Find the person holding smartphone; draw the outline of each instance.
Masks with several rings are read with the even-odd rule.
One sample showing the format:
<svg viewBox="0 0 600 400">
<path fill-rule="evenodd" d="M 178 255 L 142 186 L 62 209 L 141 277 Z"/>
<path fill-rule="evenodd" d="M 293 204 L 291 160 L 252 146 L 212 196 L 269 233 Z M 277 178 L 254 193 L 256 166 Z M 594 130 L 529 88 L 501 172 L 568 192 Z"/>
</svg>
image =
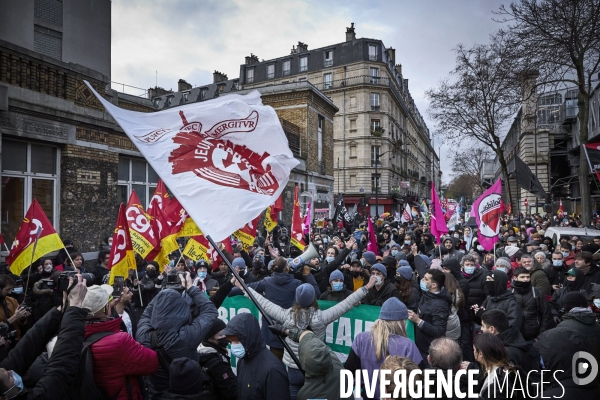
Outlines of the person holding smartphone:
<svg viewBox="0 0 600 400">
<path fill-rule="evenodd" d="M 0 310 L 0 322 L 4 322 L 11 326 L 15 333 L 17 341 L 21 338 L 21 332 L 20 327 L 26 323 L 26 319 L 30 314 L 30 312 L 26 310 L 25 306 L 20 306 L 16 299 L 9 296 L 12 292 L 16 282 L 9 275 L 0 275 L 0 301 L 1 305 Z M 14 347 L 14 343 L 11 345 Z"/>
</svg>

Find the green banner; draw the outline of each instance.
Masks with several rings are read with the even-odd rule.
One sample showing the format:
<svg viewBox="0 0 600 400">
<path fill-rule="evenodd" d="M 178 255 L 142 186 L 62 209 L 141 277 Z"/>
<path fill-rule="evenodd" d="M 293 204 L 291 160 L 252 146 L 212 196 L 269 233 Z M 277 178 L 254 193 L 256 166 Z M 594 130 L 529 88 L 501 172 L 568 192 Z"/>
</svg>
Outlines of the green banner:
<svg viewBox="0 0 600 400">
<path fill-rule="evenodd" d="M 354 307 L 349 311 L 337 320 L 328 325 L 324 339 L 325 343 L 344 361 L 349 353 L 354 339 L 359 333 L 370 330 L 374 322 L 379 316 L 380 306 L 360 305 Z M 227 297 L 219 309 L 219 316 L 224 322 L 228 323 L 231 318 L 240 313 L 250 313 L 256 317 L 261 322 L 260 314 L 257 308 L 251 300 L 243 296 Z M 410 320 L 406 320 L 406 328 L 408 337 L 414 342 L 414 328 L 413 324 Z M 320 309 L 324 310 L 333 306 L 338 303 L 331 301 L 318 301 Z M 236 367 L 235 357 L 232 356 L 232 366 Z"/>
</svg>

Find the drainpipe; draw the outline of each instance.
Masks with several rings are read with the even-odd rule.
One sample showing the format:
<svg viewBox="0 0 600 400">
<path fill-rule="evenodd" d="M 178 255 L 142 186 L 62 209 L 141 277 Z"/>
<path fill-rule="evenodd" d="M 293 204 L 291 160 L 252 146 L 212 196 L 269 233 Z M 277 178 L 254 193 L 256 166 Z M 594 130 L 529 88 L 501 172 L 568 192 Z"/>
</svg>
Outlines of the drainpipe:
<svg viewBox="0 0 600 400">
<path fill-rule="evenodd" d="M 344 194 L 346 191 L 346 177 L 345 173 L 346 165 L 346 127 L 345 129 L 346 121 L 345 117 L 346 113 L 346 107 L 345 103 L 346 97 L 346 78 L 347 66 L 344 66 L 344 75 L 343 106 L 343 149 L 343 184 Z M 339 162 L 338 167 L 339 169 Z M 339 178 L 339 173 L 338 176 Z"/>
</svg>

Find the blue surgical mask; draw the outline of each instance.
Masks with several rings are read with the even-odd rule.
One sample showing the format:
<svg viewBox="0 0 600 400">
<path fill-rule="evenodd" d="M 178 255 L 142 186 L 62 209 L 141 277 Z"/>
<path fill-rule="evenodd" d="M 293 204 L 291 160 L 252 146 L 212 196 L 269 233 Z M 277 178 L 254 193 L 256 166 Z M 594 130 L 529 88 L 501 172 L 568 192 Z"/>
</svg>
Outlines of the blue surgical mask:
<svg viewBox="0 0 600 400">
<path fill-rule="evenodd" d="M 503 271 L 501 272 L 507 273 L 507 269 L 503 267 L 495 267 L 494 270 Z M 466 273 L 466 270 L 465 271 Z"/>
<path fill-rule="evenodd" d="M 595 307 L 600 309 L 600 299 L 595 299 L 594 298 L 593 303 Z"/>
<path fill-rule="evenodd" d="M 404 241 L 404 244 L 409 245 L 411 244 L 411 242 L 409 239 L 408 241 Z"/>
<path fill-rule="evenodd" d="M 326 238 L 325 238 L 322 240 L 324 244 L 327 244 L 328 243 L 328 239 Z"/>
<path fill-rule="evenodd" d="M 465 266 L 464 268 L 464 272 L 469 275 L 472 275 L 475 271 L 476 267 L 474 266 Z"/>
<path fill-rule="evenodd" d="M 14 381 L 15 386 L 16 386 L 21 390 L 23 390 L 24 386 L 23 381 L 20 375 L 19 375 L 14 371 L 12 371 L 12 373 Z"/>
<path fill-rule="evenodd" d="M 333 284 L 332 282 L 332 287 L 333 291 L 339 292 L 337 291 L 342 291 L 344 287 L 344 283 L 342 282 L 334 282 Z"/>
<path fill-rule="evenodd" d="M 171 260 L 169 263 L 169 267 L 172 268 L 176 267 L 175 266 L 175 260 Z"/>
<path fill-rule="evenodd" d="M 568 257 L 570 254 L 570 252 L 561 252 L 564 258 L 565 256 L 565 258 Z"/>
<path fill-rule="evenodd" d="M 392 250 L 391 253 L 391 255 L 395 257 L 398 253 L 398 250 Z"/>
<path fill-rule="evenodd" d="M 562 267 L 563 263 L 563 261 L 561 260 L 552 260 L 552 262 L 553 266 L 558 268 Z"/>
<path fill-rule="evenodd" d="M 428 289 L 426 284 L 422 279 L 420 282 L 420 288 L 421 290 L 426 292 L 429 291 L 429 287 Z"/>
<path fill-rule="evenodd" d="M 199 272 L 198 275 L 199 279 L 204 280 L 206 278 L 207 274 L 207 272 L 202 271 L 204 272 Z"/>
<path fill-rule="evenodd" d="M 325 260 L 329 263 L 333 262 L 335 259 L 335 257 L 331 256 L 327 256 Z"/>
<path fill-rule="evenodd" d="M 14 293 L 17 294 L 22 294 L 23 292 L 23 287 L 14 287 L 13 290 Z"/>
<path fill-rule="evenodd" d="M 231 344 L 231 352 L 236 358 L 240 359 L 244 357 L 245 355 L 245 350 L 244 346 L 240 343 L 236 344 Z"/>
</svg>

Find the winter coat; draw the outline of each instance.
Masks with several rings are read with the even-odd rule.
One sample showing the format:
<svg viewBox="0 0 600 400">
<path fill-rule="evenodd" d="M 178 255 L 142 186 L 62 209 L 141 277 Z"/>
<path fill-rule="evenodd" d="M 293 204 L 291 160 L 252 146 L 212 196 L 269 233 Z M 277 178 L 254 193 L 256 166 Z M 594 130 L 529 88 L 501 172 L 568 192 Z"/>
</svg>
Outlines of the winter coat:
<svg viewBox="0 0 600 400">
<path fill-rule="evenodd" d="M 577 385 L 573 380 L 574 373 L 573 368 L 573 354 L 579 351 L 588 351 L 589 343 L 587 339 L 581 332 L 564 327 L 560 326 L 542 333 L 534 345 L 539 352 L 544 364 L 544 369 L 554 371 L 553 375 L 548 384 L 547 380 L 542 394 L 538 395 L 537 399 L 560 398 L 582 400 L 600 400 L 600 389 L 597 380 L 585 385 Z"/>
<path fill-rule="evenodd" d="M 304 282 L 295 278 L 292 274 L 275 272 L 272 276 L 248 285 L 257 292 L 263 294 L 269 300 L 275 304 L 285 309 L 289 308 L 294 304 L 296 288 Z M 263 316 L 262 321 L 261 331 L 263 339 L 267 345 L 274 348 L 283 349 L 283 346 L 277 337 L 268 330 L 268 323 Z M 306 278 L 306 282 L 311 284 L 315 290 L 315 294 L 316 298 L 320 297 L 320 292 L 313 276 L 309 274 Z M 233 288 L 230 295 L 241 294 L 240 289 Z"/>
<path fill-rule="evenodd" d="M 589 351 L 597 360 L 600 360 L 600 326 L 596 321 L 596 317 L 592 311 L 586 308 L 573 308 L 570 312 L 563 315 L 563 321 L 558 326 L 558 327 L 570 329 L 578 332 L 588 340 L 590 344 Z"/>
<path fill-rule="evenodd" d="M 299 360 L 305 373 L 305 381 L 296 398 L 297 400 L 320 399 L 324 399 L 333 400 L 340 399 L 340 372 L 343 368 L 342 364 L 336 354 L 319 338 L 313 333 L 305 333 L 298 345 Z M 345 397 L 349 399 L 355 396 Z"/>
<path fill-rule="evenodd" d="M 2 300 L 0 302 L 5 303 L 2 305 L 0 305 L 0 321 L 8 324 L 7 320 L 14 315 L 16 310 L 19 308 L 19 304 L 16 299 L 9 296 L 7 296 Z M 20 327 L 26 323 L 26 319 L 25 318 L 21 320 L 17 320 L 10 325 L 10 330 L 16 330 L 15 334 L 18 341 L 21 337 Z M 5 311 L 5 306 L 8 311 L 8 315 Z"/>
<path fill-rule="evenodd" d="M 538 288 L 534 287 L 530 284 L 520 288 L 513 280 L 511 291 L 514 295 L 517 302 L 522 312 L 522 323 L 520 331 L 525 340 L 533 340 L 541 333 L 555 326 L 550 309 L 550 306 Z"/>
<path fill-rule="evenodd" d="M 447 259 L 442 262 L 442 266 L 450 270 L 450 272 L 457 281 L 465 299 L 468 299 L 470 292 L 470 287 L 469 282 L 462 273 L 460 264 L 454 259 Z M 468 319 L 468 309 L 467 300 L 462 308 L 457 310 L 457 314 L 461 322 L 466 322 Z"/>
<path fill-rule="evenodd" d="M 529 352 L 532 346 L 528 343 L 525 340 L 521 334 L 517 329 L 511 327 L 505 331 L 498 334 L 497 336 L 503 343 L 505 347 L 508 361 L 520 367 L 527 372 L 533 370 L 539 370 L 539 355 L 536 351 Z"/>
<path fill-rule="evenodd" d="M 144 306 L 148 305 L 154 298 L 162 289 L 164 278 L 164 275 L 161 274 L 156 277 L 152 279 L 146 273 L 141 280 L 141 285 L 139 285 L 142 294 L 142 298 Z M 163 277 L 161 280 L 159 277 Z"/>
<path fill-rule="evenodd" d="M 348 269 L 343 269 L 342 271 L 344 278 L 344 284 L 346 288 L 352 291 L 354 291 L 354 279 L 352 275 Z M 363 269 L 362 271 L 362 275 L 359 276 L 363 278 L 362 284 L 363 282 L 363 286 L 367 284 L 369 279 L 369 274 L 367 269 Z"/>
<path fill-rule="evenodd" d="M 146 308 L 138 323 L 138 330 L 136 339 L 143 345 L 151 349 L 151 331 L 155 329 L 158 340 L 163 346 L 167 354 L 173 359 L 187 357 L 197 361 L 198 357 L 197 348 L 206 335 L 218 313 L 213 303 L 196 287 L 192 286 L 187 292 L 200 314 L 193 320 L 190 308 L 180 293 L 172 289 L 163 289 Z M 164 371 L 160 364 L 157 370 L 148 378 L 149 392 L 151 396 L 157 398 L 163 392 L 169 388 L 169 371 Z"/>
<path fill-rule="evenodd" d="M 460 301 L 460 295 L 457 289 L 453 298 L 447 324 L 445 336 L 454 340 L 458 340 L 461 335 L 461 325 L 459 316 L 457 314 L 458 311 L 454 304 Z"/>
<path fill-rule="evenodd" d="M 488 273 L 487 269 L 480 268 L 476 268 L 473 274 L 464 278 L 468 281 L 469 289 L 469 293 L 466 297 L 466 305 L 469 309 L 473 305 L 477 304 L 481 305 L 485 299 L 487 295 L 485 288 L 485 284 Z"/>
<path fill-rule="evenodd" d="M 248 313 L 237 314 L 236 319 L 228 323 L 228 330 L 234 331 L 245 350 L 245 356 L 237 361 L 237 399 L 268 400 L 289 400 L 290 396 L 288 374 L 283 364 L 271 351 L 267 349 L 262 339 L 258 321 L 252 314 Z"/>
<path fill-rule="evenodd" d="M 565 280 L 565 286 L 554 292 L 554 293 L 550 302 L 551 310 L 553 317 L 557 317 L 563 315 L 564 303 L 564 298 L 568 292 L 579 292 L 583 294 L 586 299 L 588 299 L 589 295 L 584 289 L 584 274 L 580 269 L 575 269 L 576 276 L 574 281 L 569 282 Z"/>
<path fill-rule="evenodd" d="M 446 334 L 447 323 L 452 303 L 452 298 L 444 286 L 441 291 L 435 295 L 429 291 L 423 292 L 419 303 L 419 307 L 418 311 L 419 317 L 422 321 L 415 328 L 415 342 L 420 351 L 428 354 L 430 345 L 433 340 L 443 336 Z"/>
<path fill-rule="evenodd" d="M 449 240 L 452 241 L 453 245 L 451 249 L 449 251 L 448 258 L 452 258 L 457 260 L 460 263 L 464 254 L 461 251 L 457 250 L 457 245 L 460 239 L 452 237 L 448 237 L 450 238 L 445 238 L 442 243 L 442 246 L 444 246 L 444 243 Z"/>
<path fill-rule="evenodd" d="M 540 263 L 536 260 L 534 260 L 534 265 L 530 270 L 531 282 L 532 286 L 538 288 L 543 295 L 550 295 L 551 291 L 551 287 L 548 279 Z"/>
<path fill-rule="evenodd" d="M 200 364 L 206 371 L 212 380 L 214 387 L 214 393 L 218 399 L 225 400 L 237 400 L 237 378 L 232 370 L 229 357 L 226 349 L 222 349 L 210 342 L 205 341 L 200 344 L 197 350 L 199 355 L 199 360 Z"/>
<path fill-rule="evenodd" d="M 216 270 L 218 271 L 212 273 L 210 276 L 212 279 L 216 280 L 219 284 L 219 286 L 222 286 L 227 280 L 231 279 L 231 274 L 223 275 L 220 271 Z"/>
<path fill-rule="evenodd" d="M 593 290 L 593 285 L 596 284 L 600 284 L 600 267 L 598 267 L 594 265 L 592 265 L 590 271 L 588 271 L 585 275 L 583 288 L 590 294 Z"/>
<path fill-rule="evenodd" d="M 311 330 L 319 339 L 324 340 L 326 328 L 332 322 L 336 320 L 351 309 L 364 298 L 367 293 L 366 287 L 358 290 L 341 302 L 326 310 L 317 310 L 313 312 L 311 307 L 310 319 L 305 326 L 299 326 L 294 319 L 294 315 L 291 308 L 285 309 L 270 301 L 256 292 L 249 288 L 252 292 L 258 302 L 272 319 L 282 324 L 286 327 L 297 327 L 301 329 L 306 329 L 309 325 Z M 283 361 L 286 366 L 293 368 L 298 368 L 286 349 L 284 352 Z M 298 344 L 287 337 L 286 341 L 293 352 L 298 356 Z"/>
<path fill-rule="evenodd" d="M 395 297 L 401 300 L 401 297 L 399 292 L 395 285 L 389 282 L 385 282 L 379 291 L 375 287 L 371 288 L 366 295 L 363 300 L 363 304 L 379 306 L 383 305 L 384 302 L 390 298 Z"/>
<path fill-rule="evenodd" d="M 31 300 L 33 322 L 36 322 L 42 318 L 45 314 L 54 308 L 61 305 L 63 301 L 62 297 L 62 293 L 49 288 L 44 288 L 43 281 L 38 281 L 33 286 Z"/>
<path fill-rule="evenodd" d="M 544 270 L 548 279 L 552 291 L 553 291 L 552 286 L 557 285 L 565 285 L 565 274 L 570 268 L 563 263 L 563 266 L 559 267 L 555 267 L 552 265 L 545 269 Z"/>
<path fill-rule="evenodd" d="M 485 299 L 476 315 L 477 319 L 479 322 L 484 311 L 496 309 L 501 310 L 507 315 L 509 325 L 519 330 L 521 329 L 522 321 L 522 312 L 513 293 L 507 290 L 508 277 L 506 273 L 499 271 L 495 271 L 493 284 L 494 290 L 494 295 L 488 295 L 486 299 Z"/>
<path fill-rule="evenodd" d="M 333 301 L 338 302 L 342 301 L 352 294 L 353 292 L 349 290 L 344 287 L 344 289 L 340 291 L 333 291 L 331 287 L 322 293 L 319 299 L 320 300 Z"/>
<path fill-rule="evenodd" d="M 101 285 L 105 283 L 104 277 L 109 274 L 110 271 L 105 267 L 100 264 L 97 265 L 91 268 L 89 268 L 87 272 L 91 273 L 95 276 L 94 283 L 96 285 Z M 108 277 L 106 277 L 106 280 L 108 280 Z"/>
<path fill-rule="evenodd" d="M 320 292 L 323 293 L 328 290 L 329 286 L 329 278 L 330 274 L 341 266 L 351 251 L 346 248 L 344 248 L 339 251 L 339 253 L 331 263 L 323 263 L 318 271 L 312 273 L 319 287 Z"/>
<path fill-rule="evenodd" d="M 94 366 L 94 378 L 99 388 L 111 399 L 118 394 L 117 399 L 129 400 L 126 384 L 127 380 L 130 385 L 134 400 L 143 398 L 138 381 L 137 376 L 147 376 L 155 372 L 158 366 L 158 360 L 156 352 L 139 344 L 126 332 L 120 332 L 121 317 L 91 324 L 86 324 L 85 338 L 100 332 L 116 332 L 103 338 L 91 345 L 91 349 Z"/>
<path fill-rule="evenodd" d="M 203 290 L 203 292 L 210 292 L 215 286 L 219 286 L 219 284 L 216 280 L 211 278 L 208 274 L 203 282 L 207 290 Z M 200 278 L 196 277 L 193 282 L 193 286 L 198 286 L 200 289 Z"/>
<path fill-rule="evenodd" d="M 421 296 L 421 291 L 419 286 L 415 282 L 412 287 L 412 290 L 409 297 L 405 300 L 403 300 L 403 294 L 397 286 L 396 286 L 399 291 L 400 295 L 399 299 L 405 304 L 408 309 L 416 313 L 418 310 L 419 303 Z"/>
<path fill-rule="evenodd" d="M 58 400 L 66 398 L 80 365 L 80 357 L 84 339 L 86 311 L 76 307 L 68 307 L 61 318 L 61 312 L 56 309 L 49 311 L 33 326 L 16 346 L 0 364 L 2 369 L 14 371 L 23 377 L 39 355 L 46 351 L 46 345 L 58 332 L 58 339 L 55 345 L 55 353 L 46 366 L 43 375 L 33 388 L 26 389 L 15 399 Z"/>
</svg>

